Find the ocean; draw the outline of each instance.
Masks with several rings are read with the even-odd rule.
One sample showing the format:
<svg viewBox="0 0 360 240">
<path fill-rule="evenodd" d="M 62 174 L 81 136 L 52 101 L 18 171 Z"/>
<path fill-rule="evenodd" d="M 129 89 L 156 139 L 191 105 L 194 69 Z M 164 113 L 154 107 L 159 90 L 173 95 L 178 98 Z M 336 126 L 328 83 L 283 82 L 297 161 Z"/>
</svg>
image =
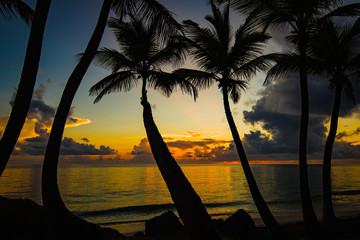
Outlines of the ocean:
<svg viewBox="0 0 360 240">
<path fill-rule="evenodd" d="M 60 191 L 67 207 L 75 214 L 91 222 L 118 229 L 121 233 L 137 231 L 144 228 L 144 221 L 160 214 L 168 210 L 175 210 L 171 200 L 170 195 L 156 165 L 70 165 L 59 168 L 58 178 Z M 242 170 L 241 165 L 181 165 L 182 169 L 194 188 L 201 198 L 211 216 L 215 218 L 228 216 L 242 208 L 255 218 L 259 217 L 251 196 Z M 274 215 L 278 217 L 285 216 L 300 220 L 301 214 L 298 169 L 298 165 L 264 165 L 259 164 L 251 166 L 261 192 Z M 0 179 L 0 195 L 11 198 L 29 198 L 41 205 L 41 166 L 13 166 L 9 165 Z M 346 209 L 360 212 L 360 165 L 336 165 L 332 167 L 333 187 L 333 199 L 336 212 Z M 313 204 L 319 217 L 321 216 L 322 194 L 321 173 L 322 169 L 321 165 L 309 165 L 309 178 Z"/>
</svg>

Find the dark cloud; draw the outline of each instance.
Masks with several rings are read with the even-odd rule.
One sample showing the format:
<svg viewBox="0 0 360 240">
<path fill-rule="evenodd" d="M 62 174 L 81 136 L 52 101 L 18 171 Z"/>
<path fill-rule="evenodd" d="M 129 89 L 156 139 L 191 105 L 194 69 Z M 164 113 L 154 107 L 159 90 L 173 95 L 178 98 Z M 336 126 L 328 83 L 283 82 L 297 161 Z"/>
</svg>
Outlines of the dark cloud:
<svg viewBox="0 0 360 240">
<path fill-rule="evenodd" d="M 39 136 L 25 139 L 24 141 L 16 143 L 19 150 L 14 151 L 15 154 L 43 155 L 45 153 L 46 147 L 50 133 L 48 131 L 52 124 L 55 115 L 56 109 L 42 101 L 47 89 L 45 85 L 41 84 L 34 91 L 33 96 L 27 116 L 27 120 L 35 120 L 35 133 Z M 107 146 L 102 145 L 97 149 L 95 145 L 89 144 L 89 141 L 86 137 L 81 140 L 86 142 L 86 144 L 77 142 L 71 138 L 65 138 L 62 141 L 60 152 L 61 155 L 111 155 L 116 153 L 116 151 Z M 79 121 L 77 118 L 71 117 L 75 111 L 73 106 L 69 112 L 69 116 L 67 120 L 67 124 L 77 123 Z M 14 100 L 13 98 L 10 103 L 13 107 Z M 46 82 L 50 84 L 51 80 Z"/>
<path fill-rule="evenodd" d="M 95 145 L 89 144 L 79 143 L 70 138 L 65 137 L 62 141 L 60 151 L 60 155 L 111 155 L 116 154 L 115 150 L 107 146 L 102 145 L 98 148 L 95 147 Z M 46 150 L 46 146 L 48 141 L 48 136 L 37 136 L 39 137 L 28 138 L 23 142 L 16 143 L 19 150 L 15 150 L 15 154 L 20 155 L 20 154 L 37 155 L 44 155 Z"/>
<path fill-rule="evenodd" d="M 238 161 L 237 153 L 233 144 L 231 141 L 218 140 L 210 139 L 204 139 L 201 141 L 194 141 L 172 140 L 169 142 L 165 142 L 176 160 L 180 163 L 211 163 L 228 161 L 229 162 L 234 161 Z M 128 161 L 130 163 L 155 163 L 147 138 L 143 138 L 139 144 L 134 146 L 133 151 L 129 153 L 134 157 Z"/>
<path fill-rule="evenodd" d="M 133 155 L 134 157 L 128 161 L 130 162 L 128 163 L 155 163 L 155 159 L 153 157 L 149 143 L 147 139 L 148 138 L 143 138 L 138 145 L 134 145 L 133 149 L 129 154 Z"/>
<path fill-rule="evenodd" d="M 71 138 L 67 138 L 65 137 L 62 142 L 60 152 L 61 155 L 111 155 L 116 153 L 116 151 L 107 146 L 102 145 L 98 148 L 91 144 L 78 143 L 76 142 Z"/>
<path fill-rule="evenodd" d="M 266 133 L 261 131 L 252 131 L 248 134 L 244 134 L 244 145 L 248 154 L 291 154 L 297 154 L 298 150 L 298 144 L 300 120 L 300 98 L 299 83 L 295 77 L 281 79 L 270 85 L 260 92 L 262 96 L 253 107 L 251 111 L 243 111 L 244 122 L 254 125 L 259 124 Z M 328 88 L 328 82 L 320 79 L 310 78 L 309 83 L 310 113 L 308 137 L 308 153 L 311 158 L 322 158 L 327 130 L 324 124 L 330 120 L 334 94 Z M 341 107 L 341 117 L 350 116 L 355 113 L 358 113 L 359 106 L 343 101 Z M 351 144 L 346 149 L 355 148 Z"/>
</svg>

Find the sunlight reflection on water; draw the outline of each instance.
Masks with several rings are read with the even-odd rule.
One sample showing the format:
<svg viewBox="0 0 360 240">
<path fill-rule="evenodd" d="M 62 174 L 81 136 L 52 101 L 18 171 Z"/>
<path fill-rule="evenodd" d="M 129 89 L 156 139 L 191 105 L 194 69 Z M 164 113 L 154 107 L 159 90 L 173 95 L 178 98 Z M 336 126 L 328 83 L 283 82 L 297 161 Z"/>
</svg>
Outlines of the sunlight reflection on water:
<svg viewBox="0 0 360 240">
<path fill-rule="evenodd" d="M 153 165 L 102 165 L 80 166 L 68 166 L 60 168 L 58 176 L 60 191 L 64 201 L 69 209 L 89 220 L 98 223 L 111 223 L 133 221 L 141 221 L 173 208 L 169 193 L 157 167 Z M 242 208 L 253 214 L 257 212 L 251 197 L 242 169 L 240 165 L 182 165 L 183 171 L 205 204 L 210 214 L 215 216 L 220 215 L 228 215 L 234 213 L 237 209 Z M 297 165 L 251 165 L 255 177 L 258 183 L 259 188 L 274 214 L 283 215 L 295 215 L 300 213 L 298 170 Z M 41 171 L 41 166 L 27 167 L 13 167 L 9 166 L 5 171 L 0 180 L 0 195 L 15 198 L 29 198 L 41 204 L 41 191 L 40 187 Z M 332 174 L 333 180 L 334 204 L 336 208 L 351 207 L 360 209 L 360 166 L 333 166 Z M 321 211 L 321 165 L 309 165 L 309 172 L 310 186 L 315 209 Z"/>
</svg>

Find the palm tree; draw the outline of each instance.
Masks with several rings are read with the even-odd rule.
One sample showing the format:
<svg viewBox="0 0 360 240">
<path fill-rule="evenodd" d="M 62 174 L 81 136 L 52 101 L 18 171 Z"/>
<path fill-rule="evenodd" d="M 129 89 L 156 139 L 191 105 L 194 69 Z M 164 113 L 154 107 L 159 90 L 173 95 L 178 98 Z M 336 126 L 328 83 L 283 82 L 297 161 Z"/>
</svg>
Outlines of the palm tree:
<svg viewBox="0 0 360 240">
<path fill-rule="evenodd" d="M 6 20 L 7 21 L 9 21 L 16 17 L 17 14 L 27 25 L 30 25 L 33 19 L 34 12 L 32 8 L 22 1 L 18 0 L 0 0 L 0 16 Z"/>
<path fill-rule="evenodd" d="M 37 1 L 35 9 L 34 18 L 31 28 L 27 48 L 22 71 L 20 81 L 15 99 L 11 113 L 0 143 L 0 177 L 3 172 L 9 159 L 20 134 L 22 128 L 25 121 L 32 97 L 32 96 L 37 74 L 41 51 L 44 31 L 51 0 L 43 0 L 41 1 Z"/>
<path fill-rule="evenodd" d="M 343 93 L 350 102 L 355 102 L 351 81 L 360 79 L 360 52 L 358 48 L 360 29 L 360 18 L 352 26 L 346 25 L 343 27 L 335 26 L 332 21 L 322 21 L 316 32 L 310 35 L 308 55 L 308 74 L 316 75 L 329 78 L 329 88 L 335 92 L 334 102 L 333 106 L 329 133 L 326 141 L 323 162 L 323 221 L 326 229 L 334 231 L 336 219 L 332 202 L 331 191 L 331 159 L 333 146 L 336 135 L 342 95 Z M 281 57 L 277 63 L 268 73 L 268 78 L 276 78 L 298 72 L 298 66 L 299 56 L 295 54 L 289 54 Z"/>
<path fill-rule="evenodd" d="M 222 93 L 225 112 L 244 172 L 255 204 L 265 224 L 272 234 L 280 234 L 280 226 L 270 211 L 259 190 L 252 172 L 229 106 L 229 95 L 235 104 L 239 101 L 241 92 L 246 89 L 249 79 L 256 74 L 257 70 L 266 70 L 277 56 L 276 54 L 262 55 L 263 48 L 266 41 L 270 38 L 268 35 L 255 31 L 256 26 L 252 16 L 246 19 L 245 23 L 240 26 L 235 33 L 233 40 L 229 19 L 229 5 L 225 6 L 223 12 L 211 2 L 212 11 L 213 15 L 209 15 L 204 18 L 212 25 L 212 28 L 202 28 L 196 23 L 190 20 L 184 21 L 184 26 L 188 44 L 191 46 L 191 54 L 198 66 L 202 70 L 180 69 L 174 72 L 180 77 L 185 78 L 192 82 L 197 88 L 206 88 L 216 82 Z"/>
<path fill-rule="evenodd" d="M 86 233 L 89 237 L 96 238 L 100 238 L 99 228 L 97 225 L 91 224 L 73 215 L 66 207 L 60 195 L 57 180 L 57 170 L 58 160 L 61 142 L 65 124 L 76 92 L 84 76 L 96 53 L 102 37 L 107 21 L 112 2 L 112 0 L 104 0 L 100 13 L 97 24 L 86 49 L 79 62 L 70 76 L 64 90 L 59 106 L 57 110 L 48 142 L 43 164 L 42 179 L 42 199 L 44 207 L 51 220 L 52 225 L 57 235 L 67 237 L 76 234 L 83 237 Z"/>
<path fill-rule="evenodd" d="M 158 34 L 159 28 L 158 19 L 155 18 L 147 23 L 141 18 L 130 16 L 131 22 L 123 22 L 117 19 L 111 19 L 109 25 L 114 31 L 117 40 L 122 48 L 122 52 L 112 49 L 103 48 L 96 56 L 95 59 L 98 64 L 113 71 L 112 74 L 106 77 L 96 84 L 90 89 L 90 94 L 97 95 L 95 102 L 99 102 L 104 95 L 116 91 L 128 91 L 134 87 L 141 78 L 141 103 L 143 107 L 143 116 L 144 124 L 152 152 L 161 173 L 170 192 L 173 201 L 181 219 L 189 233 L 190 239 L 220 239 L 216 232 L 209 216 L 199 197 L 196 193 L 169 151 L 158 130 L 153 119 L 150 105 L 147 99 L 147 87 L 149 86 L 160 91 L 168 97 L 177 86 L 185 93 L 193 94 L 195 99 L 197 96 L 197 91 L 189 82 L 180 80 L 173 78 L 171 74 L 162 71 L 161 67 L 170 63 L 179 63 L 183 61 L 186 53 L 186 46 L 183 42 L 179 41 L 178 35 L 173 34 L 164 41 L 159 40 Z"/>
<path fill-rule="evenodd" d="M 162 30 L 159 35 L 164 36 L 164 32 L 181 27 L 172 17 L 171 13 L 162 5 L 154 0 L 104 0 L 96 26 L 86 49 L 77 65 L 70 76 L 66 85 L 58 107 L 52 127 L 46 150 L 43 167 L 42 180 L 42 192 L 43 204 L 54 224 L 53 225 L 61 236 L 72 236 L 77 233 L 84 237 L 83 234 L 88 233 L 89 237 L 99 237 L 99 227 L 89 223 L 73 215 L 66 207 L 61 197 L 58 186 L 57 179 L 57 169 L 59 157 L 60 147 L 66 121 L 74 98 L 78 88 L 84 76 L 98 49 L 107 21 L 110 9 L 111 7 L 116 14 L 122 18 L 127 14 L 135 10 L 140 14 L 148 18 L 153 18 L 154 15 L 159 16 L 159 23 L 163 24 Z"/>
<path fill-rule="evenodd" d="M 264 31 L 271 25 L 275 27 L 284 26 L 289 26 L 292 32 L 292 37 L 296 49 L 299 53 L 299 73 L 301 96 L 301 112 L 299 142 L 299 165 L 300 187 L 303 217 L 307 233 L 315 238 L 321 235 L 321 228 L 314 211 L 310 194 L 308 178 L 307 163 L 307 137 L 309 117 L 309 104 L 307 76 L 307 61 L 306 52 L 308 44 L 309 33 L 313 30 L 319 20 L 333 16 L 350 16 L 360 13 L 360 4 L 353 4 L 337 8 L 342 1 L 340 0 L 324 0 L 320 1 L 306 0 L 302 1 L 292 0 L 261 0 L 257 1 L 247 0 L 231 0 L 232 5 L 240 12 L 245 13 L 251 13 L 256 14 L 257 18 L 259 24 L 264 26 Z M 218 2 L 228 2 L 224 0 Z"/>
<path fill-rule="evenodd" d="M 341 96 L 343 93 L 350 102 L 355 102 L 351 80 L 360 80 L 360 51 L 358 47 L 360 42 L 360 17 L 351 28 L 349 25 L 342 28 L 336 27 L 330 22 L 323 24 L 318 32 L 310 38 L 311 42 L 309 55 L 315 59 L 315 63 L 314 67 L 318 68 L 321 67 L 324 75 L 330 77 L 329 83 L 329 88 L 335 91 L 335 97 L 332 112 L 330 128 L 325 147 L 323 163 L 323 221 L 326 229 L 334 231 L 336 228 L 336 218 L 333 207 L 331 189 L 331 160 L 334 141 L 336 136 L 341 100 Z"/>
</svg>

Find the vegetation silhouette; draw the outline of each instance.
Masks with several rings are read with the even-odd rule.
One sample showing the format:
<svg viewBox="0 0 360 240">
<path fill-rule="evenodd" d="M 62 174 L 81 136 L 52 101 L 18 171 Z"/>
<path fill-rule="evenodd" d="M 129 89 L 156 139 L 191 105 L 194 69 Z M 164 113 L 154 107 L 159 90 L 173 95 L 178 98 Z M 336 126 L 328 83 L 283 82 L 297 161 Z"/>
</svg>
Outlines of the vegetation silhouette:
<svg viewBox="0 0 360 240">
<path fill-rule="evenodd" d="M 123 18 L 128 13 L 136 10 L 138 13 L 150 18 L 157 14 L 159 23 L 163 24 L 162 30 L 170 29 L 164 25 L 169 21 L 169 25 L 174 24 L 174 22 L 169 11 L 163 6 L 156 1 L 152 0 L 146 1 L 139 0 L 135 1 L 123 0 L 104 0 L 97 23 L 91 38 L 85 51 L 81 56 L 79 62 L 73 71 L 68 80 L 61 98 L 60 103 L 57 109 L 47 146 L 43 164 L 42 181 L 42 196 L 44 206 L 53 222 L 53 226 L 59 235 L 65 237 L 74 236 L 75 233 L 84 238 L 84 234 L 94 239 L 100 238 L 100 228 L 96 225 L 87 222 L 73 215 L 66 207 L 61 197 L 58 186 L 57 177 L 57 170 L 59 158 L 60 147 L 66 121 L 70 111 L 72 102 L 79 86 L 83 78 L 97 51 L 107 22 L 110 9 L 113 9 L 115 13 Z M 160 32 L 161 36 L 164 33 Z"/>
<path fill-rule="evenodd" d="M 213 15 L 209 15 L 204 18 L 211 23 L 212 28 L 202 28 L 196 23 L 190 20 L 187 20 L 183 22 L 187 39 L 184 40 L 189 44 L 191 55 L 194 59 L 201 70 L 185 69 L 176 70 L 175 73 L 178 77 L 187 79 L 191 82 L 198 88 L 207 88 L 214 83 L 217 82 L 222 93 L 225 112 L 247 182 L 253 199 L 262 219 L 272 234 L 277 235 L 281 232 L 280 225 L 273 216 L 268 207 L 260 192 L 255 179 L 253 175 L 234 120 L 231 111 L 229 103 L 229 95 L 235 104 L 239 101 L 241 92 L 246 89 L 249 79 L 254 76 L 258 70 L 266 70 L 277 57 L 277 54 L 261 55 L 265 43 L 271 36 L 256 31 L 256 26 L 252 16 L 248 17 L 245 22 L 236 30 L 234 39 L 232 37 L 229 15 L 229 5 L 226 5 L 222 11 L 211 2 L 212 11 Z M 235 40 L 233 46 L 231 46 L 232 40 Z"/>
<path fill-rule="evenodd" d="M 83 237 L 93 239 L 101 239 L 100 226 L 92 224 L 72 214 L 66 207 L 61 197 L 57 180 L 57 171 L 60 148 L 65 125 L 71 106 L 73 100 L 77 90 L 82 80 L 98 49 L 107 21 L 112 2 L 112 0 L 104 0 L 96 26 L 86 49 L 79 62 L 73 71 L 68 80 L 62 95 L 52 126 L 44 158 L 42 176 L 42 199 L 44 207 L 48 215 L 53 228 L 59 239 L 72 237 L 74 240 Z"/>
<path fill-rule="evenodd" d="M 303 215 L 305 227 L 309 237 L 314 239 L 321 238 L 323 233 L 319 222 L 313 209 L 309 186 L 307 164 L 307 139 L 309 119 L 309 98 L 307 78 L 307 49 L 309 41 L 309 35 L 314 29 L 320 20 L 334 16 L 352 16 L 359 13 L 359 4 L 353 4 L 341 7 L 338 7 L 342 1 L 336 0 L 308 1 L 286 0 L 274 1 L 262 0 L 258 1 L 246 0 L 232 0 L 231 3 L 236 10 L 242 13 L 251 13 L 255 15 L 260 25 L 264 26 L 264 33 L 269 26 L 276 27 L 281 27 L 288 26 L 291 30 L 291 34 L 289 38 L 299 54 L 299 75 L 301 95 L 301 112 L 299 142 L 299 163 L 300 189 Z M 228 2 L 220 0 L 219 2 Z"/>
<path fill-rule="evenodd" d="M 352 26 L 348 24 L 344 26 L 335 26 L 333 22 L 328 19 L 324 19 L 318 26 L 316 31 L 309 36 L 309 43 L 307 60 L 308 74 L 329 78 L 329 89 L 334 90 L 335 94 L 331 118 L 330 128 L 325 147 L 323 163 L 323 223 L 327 232 L 332 232 L 336 231 L 336 218 L 332 202 L 331 189 L 331 165 L 332 151 L 336 135 L 341 102 L 341 97 L 343 93 L 349 101 L 355 103 L 354 89 L 351 82 L 356 82 L 360 77 L 360 52 L 358 48 L 360 32 L 360 22 L 359 17 Z M 281 57 L 273 68 L 268 73 L 268 78 L 276 78 L 299 72 L 299 54 L 286 54 Z"/>
<path fill-rule="evenodd" d="M 30 105 L 39 65 L 43 36 L 48 13 L 51 1 L 49 0 L 44 0 L 42 1 L 37 1 L 35 9 L 34 17 L 31 28 L 27 48 L 20 80 L 10 116 L 4 132 L 0 141 L 0 176 L 1 176 L 5 168 L 20 134 L 26 118 Z"/>
<path fill-rule="evenodd" d="M 331 180 L 331 166 L 332 150 L 336 135 L 342 94 L 351 102 L 355 104 L 354 90 L 352 86 L 352 82 L 359 82 L 360 78 L 360 51 L 358 47 L 360 43 L 360 17 L 352 26 L 348 25 L 344 27 L 336 27 L 331 21 L 321 25 L 319 31 L 314 34 L 310 39 L 310 57 L 315 58 L 314 65 L 315 69 L 320 68 L 321 73 L 329 78 L 329 89 L 334 91 L 335 95 L 331 118 L 330 129 L 325 146 L 323 164 L 323 221 L 326 231 L 333 232 L 337 230 L 336 218 L 332 201 Z M 325 40 L 323 36 L 327 36 Z"/>
<path fill-rule="evenodd" d="M 183 173 L 181 169 L 169 151 L 158 130 L 153 119 L 150 105 L 147 99 L 147 86 L 153 87 L 156 90 L 158 90 L 168 97 L 178 87 L 185 93 L 192 94 L 196 100 L 197 94 L 197 90 L 187 81 L 182 81 L 176 78 L 173 78 L 171 73 L 162 72 L 161 68 L 169 64 L 181 63 L 184 60 L 186 51 L 186 44 L 179 40 L 179 33 L 172 33 L 161 41 L 158 34 L 161 29 L 157 17 L 147 22 L 144 18 L 136 17 L 130 14 L 130 22 L 125 22 L 113 18 L 109 21 L 109 25 L 113 30 L 116 38 L 122 48 L 122 52 L 112 49 L 103 48 L 95 57 L 96 63 L 113 71 L 112 73 L 90 88 L 90 95 L 97 95 L 95 103 L 101 100 L 103 96 L 112 92 L 131 90 L 138 82 L 141 78 L 141 103 L 143 107 L 143 119 L 149 143 L 154 157 L 164 180 L 168 188 L 175 206 L 184 225 L 188 232 L 191 239 L 220 239 L 213 225 L 212 221 L 199 197 Z"/>
<path fill-rule="evenodd" d="M 32 8 L 22 1 L 18 0 L 0 0 L 0 16 L 7 21 L 11 21 L 12 19 L 17 18 L 17 15 L 28 25 L 30 26 L 32 22 L 34 14 L 34 12 Z"/>
</svg>

